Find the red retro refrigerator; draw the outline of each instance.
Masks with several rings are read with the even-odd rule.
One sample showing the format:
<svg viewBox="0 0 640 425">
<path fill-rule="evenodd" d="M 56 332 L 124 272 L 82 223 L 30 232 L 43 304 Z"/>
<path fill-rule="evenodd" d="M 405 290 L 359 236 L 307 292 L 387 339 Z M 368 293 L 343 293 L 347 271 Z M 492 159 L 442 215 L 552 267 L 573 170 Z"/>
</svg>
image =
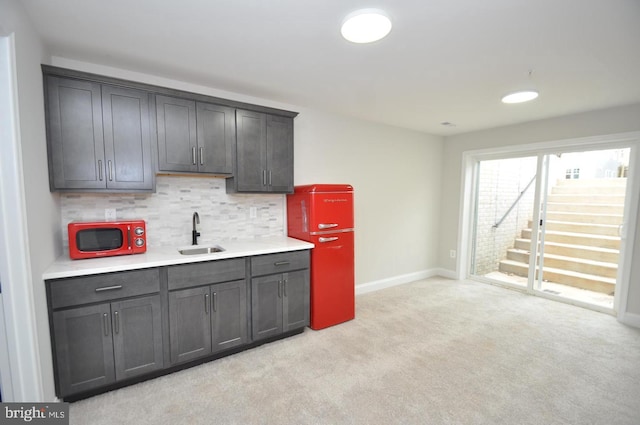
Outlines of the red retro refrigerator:
<svg viewBox="0 0 640 425">
<path fill-rule="evenodd" d="M 296 186 L 293 194 L 287 195 L 288 236 L 314 243 L 316 247 L 311 250 L 311 295 L 310 328 L 318 330 L 353 319 L 355 315 L 354 249 L 353 187 L 349 185 L 325 184 L 313 184 L 315 185 Z"/>
</svg>

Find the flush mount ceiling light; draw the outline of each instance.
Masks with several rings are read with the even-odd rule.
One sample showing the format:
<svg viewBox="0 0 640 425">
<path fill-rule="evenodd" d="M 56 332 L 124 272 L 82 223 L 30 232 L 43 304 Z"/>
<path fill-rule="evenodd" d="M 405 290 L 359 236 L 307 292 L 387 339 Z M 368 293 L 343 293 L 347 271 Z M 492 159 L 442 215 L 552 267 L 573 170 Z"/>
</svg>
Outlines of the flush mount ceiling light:
<svg viewBox="0 0 640 425">
<path fill-rule="evenodd" d="M 508 104 L 522 103 L 525 102 L 530 101 L 538 97 L 539 93 L 533 90 L 526 90 L 524 91 L 520 91 L 508 94 L 502 98 L 502 102 Z"/>
<path fill-rule="evenodd" d="M 390 20 L 384 11 L 377 9 L 362 9 L 353 12 L 346 16 L 341 27 L 341 33 L 343 37 L 349 41 L 356 43 L 370 43 L 384 38 L 391 30 L 392 25 Z"/>
</svg>

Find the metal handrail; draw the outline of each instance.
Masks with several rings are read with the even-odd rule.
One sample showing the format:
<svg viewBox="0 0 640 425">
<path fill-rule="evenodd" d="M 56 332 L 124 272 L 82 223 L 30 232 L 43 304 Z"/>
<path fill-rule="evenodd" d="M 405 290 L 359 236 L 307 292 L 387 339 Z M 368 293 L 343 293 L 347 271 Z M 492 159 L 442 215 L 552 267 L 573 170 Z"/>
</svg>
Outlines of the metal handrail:
<svg viewBox="0 0 640 425">
<path fill-rule="evenodd" d="M 496 228 L 498 228 L 506 218 L 510 212 L 511 212 L 522 197 L 524 194 L 529 188 L 532 185 L 536 178 L 535 174 L 530 181 L 526 186 L 520 193 L 519 195 L 499 221 L 498 221 L 491 227 Z"/>
</svg>

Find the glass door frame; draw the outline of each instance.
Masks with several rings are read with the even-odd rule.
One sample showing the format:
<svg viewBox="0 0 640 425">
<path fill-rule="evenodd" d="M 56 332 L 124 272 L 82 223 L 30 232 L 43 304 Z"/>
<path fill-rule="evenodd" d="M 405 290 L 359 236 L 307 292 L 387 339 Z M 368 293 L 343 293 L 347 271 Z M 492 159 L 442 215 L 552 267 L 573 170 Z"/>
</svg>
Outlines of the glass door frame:
<svg viewBox="0 0 640 425">
<path fill-rule="evenodd" d="M 474 280 L 518 290 L 534 295 L 607 313 L 620 316 L 626 308 L 630 279 L 631 261 L 633 254 L 633 237 L 636 233 L 636 217 L 640 212 L 640 139 L 640 132 L 634 132 L 614 135 L 556 141 L 469 151 L 463 152 L 462 186 L 458 248 L 459 255 L 457 263 L 456 278 Z M 540 231 L 540 207 L 542 199 L 542 184 L 548 179 L 546 161 L 547 156 L 567 152 L 577 152 L 613 149 L 617 148 L 630 148 L 630 160 L 625 199 L 623 231 L 621 233 L 620 257 L 618 267 L 614 305 L 612 309 L 543 292 L 534 287 L 537 267 L 536 260 L 539 250 L 538 244 Z M 474 233 L 479 167 L 480 161 L 515 158 L 536 155 L 538 158 L 531 240 L 531 250 L 528 283 L 525 289 L 519 285 L 506 283 L 483 277 L 471 275 L 474 247 Z"/>
</svg>

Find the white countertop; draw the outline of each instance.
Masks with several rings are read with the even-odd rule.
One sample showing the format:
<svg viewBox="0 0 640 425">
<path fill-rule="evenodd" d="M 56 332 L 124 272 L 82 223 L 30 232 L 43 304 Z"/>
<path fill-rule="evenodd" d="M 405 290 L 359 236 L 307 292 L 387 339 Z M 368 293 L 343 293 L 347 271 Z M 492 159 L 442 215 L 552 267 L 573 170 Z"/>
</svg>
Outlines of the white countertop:
<svg viewBox="0 0 640 425">
<path fill-rule="evenodd" d="M 194 255 L 182 255 L 177 251 L 186 246 L 176 247 L 150 248 L 143 254 L 128 255 L 91 259 L 71 260 L 67 254 L 57 259 L 43 274 L 43 280 L 63 278 L 104 273 L 191 263 L 282 252 L 311 249 L 315 246 L 311 243 L 287 237 L 278 237 L 274 238 L 259 238 L 250 240 L 234 241 L 221 241 L 215 245 L 223 246 L 225 252 Z M 204 244 L 203 247 L 211 245 Z"/>
</svg>

